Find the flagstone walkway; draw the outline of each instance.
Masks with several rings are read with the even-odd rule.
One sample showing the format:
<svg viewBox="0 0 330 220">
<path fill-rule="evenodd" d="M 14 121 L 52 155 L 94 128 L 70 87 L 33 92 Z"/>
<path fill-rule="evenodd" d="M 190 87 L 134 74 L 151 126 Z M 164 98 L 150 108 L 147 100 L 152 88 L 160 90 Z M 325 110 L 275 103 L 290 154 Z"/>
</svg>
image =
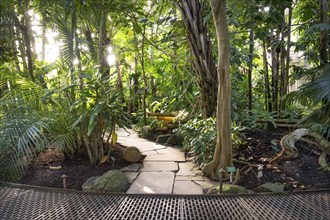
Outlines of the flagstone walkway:
<svg viewBox="0 0 330 220">
<path fill-rule="evenodd" d="M 141 138 L 132 130 L 119 129 L 117 132 L 118 136 L 118 143 L 127 147 L 133 146 L 138 148 L 141 152 L 141 154 L 146 156 L 142 163 L 134 163 L 122 169 L 122 170 L 126 175 L 131 185 L 127 192 L 129 194 L 202 194 L 217 183 L 203 176 L 197 165 L 190 161 L 180 147 L 174 146 L 171 147 L 160 144 Z"/>
</svg>

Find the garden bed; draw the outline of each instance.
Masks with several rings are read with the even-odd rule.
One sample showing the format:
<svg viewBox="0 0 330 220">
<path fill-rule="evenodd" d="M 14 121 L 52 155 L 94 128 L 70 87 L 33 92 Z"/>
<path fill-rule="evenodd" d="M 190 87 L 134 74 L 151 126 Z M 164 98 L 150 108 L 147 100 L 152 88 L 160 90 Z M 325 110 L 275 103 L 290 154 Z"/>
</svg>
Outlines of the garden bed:
<svg viewBox="0 0 330 220">
<path fill-rule="evenodd" d="M 259 130 L 255 130 L 244 133 L 247 139 L 245 144 L 240 147 L 234 154 L 234 159 L 240 161 L 252 164 L 263 165 L 262 177 L 258 178 L 258 169 L 255 167 L 245 174 L 242 173 L 238 184 L 247 188 L 252 189 L 259 185 L 269 182 L 275 183 L 276 182 L 284 184 L 286 190 L 304 189 L 311 188 L 330 188 L 330 173 L 325 171 L 319 170 L 319 166 L 317 162 L 318 157 L 316 148 L 303 142 L 297 142 L 296 146 L 299 150 L 299 156 L 295 160 L 279 164 L 277 167 L 268 165 L 267 159 L 274 157 L 280 149 L 279 140 L 289 131 L 285 130 L 280 130 L 277 132 L 272 132 Z M 109 170 L 122 168 L 131 164 L 123 159 L 123 153 L 124 147 L 117 145 L 112 155 L 115 159 L 114 167 L 111 163 L 105 163 L 100 166 L 94 166 L 90 165 L 87 158 L 75 158 L 65 159 L 62 154 L 54 150 L 49 150 L 40 154 L 29 168 L 25 176 L 17 182 L 19 183 L 49 187 L 62 188 L 62 175 L 67 175 L 67 184 L 69 189 L 81 190 L 81 186 L 89 177 L 101 175 Z M 235 163 L 235 166 L 241 169 L 247 165 L 243 163 Z M 49 168 L 59 166 L 63 168 L 55 170 Z"/>
</svg>

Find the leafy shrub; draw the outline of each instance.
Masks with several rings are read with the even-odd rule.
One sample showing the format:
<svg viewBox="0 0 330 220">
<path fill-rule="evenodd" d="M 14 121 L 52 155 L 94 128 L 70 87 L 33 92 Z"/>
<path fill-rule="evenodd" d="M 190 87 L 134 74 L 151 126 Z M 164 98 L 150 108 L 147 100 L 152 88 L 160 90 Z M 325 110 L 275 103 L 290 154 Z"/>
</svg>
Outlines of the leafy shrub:
<svg viewBox="0 0 330 220">
<path fill-rule="evenodd" d="M 206 163 L 212 160 L 213 155 L 216 144 L 217 135 L 216 120 L 215 118 L 209 118 L 205 119 L 199 118 L 195 118 L 188 121 L 177 129 L 175 131 L 184 138 L 183 145 L 184 149 L 188 151 L 194 155 L 194 161 L 199 164 Z M 241 130 L 241 126 L 237 126 L 235 122 L 232 127 L 232 139 L 234 148 L 243 143 L 242 135 L 238 132 Z"/>
</svg>

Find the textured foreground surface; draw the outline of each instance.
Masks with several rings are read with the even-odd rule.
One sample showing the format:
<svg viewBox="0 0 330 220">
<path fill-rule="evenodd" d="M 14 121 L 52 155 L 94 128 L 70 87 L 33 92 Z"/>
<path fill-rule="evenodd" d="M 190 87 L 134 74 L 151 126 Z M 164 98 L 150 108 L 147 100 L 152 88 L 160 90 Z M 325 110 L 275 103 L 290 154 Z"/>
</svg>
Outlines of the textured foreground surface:
<svg viewBox="0 0 330 220">
<path fill-rule="evenodd" d="M 43 188 L 38 188 L 27 186 L 0 184 L 0 219 L 111 219 L 197 219 L 269 219 L 330 219 L 330 190 L 284 194 L 243 195 L 235 196 L 203 195 L 140 195 L 118 194 L 95 194 L 71 191 L 67 191 Z"/>
</svg>

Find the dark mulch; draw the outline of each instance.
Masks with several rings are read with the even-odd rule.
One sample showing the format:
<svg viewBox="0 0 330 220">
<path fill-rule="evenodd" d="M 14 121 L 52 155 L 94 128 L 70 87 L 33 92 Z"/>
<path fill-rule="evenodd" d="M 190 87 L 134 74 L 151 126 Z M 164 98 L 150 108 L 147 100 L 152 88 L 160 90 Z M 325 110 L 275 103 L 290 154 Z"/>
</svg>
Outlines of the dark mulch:
<svg viewBox="0 0 330 220">
<path fill-rule="evenodd" d="M 252 189 L 261 184 L 268 182 L 277 182 L 285 184 L 285 189 L 289 190 L 311 188 L 330 188 L 330 172 L 319 170 L 319 166 L 317 162 L 318 156 L 314 154 L 317 151 L 315 146 L 301 142 L 295 143 L 299 151 L 299 155 L 297 159 L 280 164 L 276 167 L 272 167 L 268 165 L 267 159 L 274 157 L 280 149 L 279 141 L 288 131 L 283 130 L 276 132 L 272 132 L 260 130 L 255 130 L 244 133 L 247 139 L 245 144 L 235 151 L 234 158 L 238 160 L 250 163 L 263 165 L 262 177 L 258 178 L 258 171 L 256 167 L 244 174 L 246 164 L 235 163 L 235 166 L 244 170 L 238 184 L 247 188 Z M 131 164 L 123 159 L 123 153 L 124 147 L 117 145 L 112 155 L 115 159 L 115 166 L 109 163 L 105 163 L 99 166 L 91 166 L 87 158 L 65 158 L 64 155 L 53 149 L 40 154 L 27 171 L 27 174 L 18 182 L 26 184 L 49 187 L 62 188 L 62 175 L 67 175 L 67 183 L 69 189 L 81 190 L 81 186 L 89 177 L 101 175 L 110 170 L 122 168 Z M 51 166 L 61 166 L 61 170 L 52 170 L 48 168 Z"/>
<path fill-rule="evenodd" d="M 289 133 L 289 131 L 283 130 L 276 132 L 272 132 L 260 130 L 253 130 L 255 131 L 250 131 L 245 134 L 247 138 L 246 143 L 242 146 L 236 152 L 235 158 L 239 160 L 244 160 L 250 163 L 263 165 L 262 173 L 262 177 L 258 178 L 258 170 L 255 168 L 246 174 L 242 174 L 238 184 L 247 187 L 248 189 L 252 189 L 259 185 L 267 182 L 271 182 L 273 183 L 278 182 L 285 185 L 285 189 L 289 191 L 297 189 L 324 188 L 330 188 L 330 172 L 321 170 L 317 162 L 318 158 L 317 154 L 321 152 L 314 145 L 299 141 L 295 145 L 299 152 L 298 158 L 272 166 L 268 165 L 268 160 L 276 155 L 281 148 L 279 142 L 284 135 Z M 246 165 L 243 164 L 235 164 L 237 167 L 242 168 Z"/>
<path fill-rule="evenodd" d="M 114 166 L 112 166 L 112 162 L 108 163 L 109 162 L 104 163 L 101 165 L 90 165 L 88 158 L 80 157 L 65 158 L 63 154 L 54 149 L 50 149 L 44 152 L 45 153 L 40 153 L 32 165 L 28 168 L 26 175 L 17 182 L 21 183 L 46 187 L 63 188 L 63 183 L 61 177 L 66 174 L 67 178 L 67 188 L 72 189 L 81 190 L 82 184 L 89 178 L 93 176 L 99 176 L 110 170 L 116 169 L 120 169 L 130 164 L 130 163 L 124 160 L 122 155 L 124 148 L 119 145 L 118 144 L 110 156 L 115 158 Z M 61 169 L 57 170 L 50 169 L 50 167 L 57 167 L 59 166 L 63 167 Z"/>
</svg>

